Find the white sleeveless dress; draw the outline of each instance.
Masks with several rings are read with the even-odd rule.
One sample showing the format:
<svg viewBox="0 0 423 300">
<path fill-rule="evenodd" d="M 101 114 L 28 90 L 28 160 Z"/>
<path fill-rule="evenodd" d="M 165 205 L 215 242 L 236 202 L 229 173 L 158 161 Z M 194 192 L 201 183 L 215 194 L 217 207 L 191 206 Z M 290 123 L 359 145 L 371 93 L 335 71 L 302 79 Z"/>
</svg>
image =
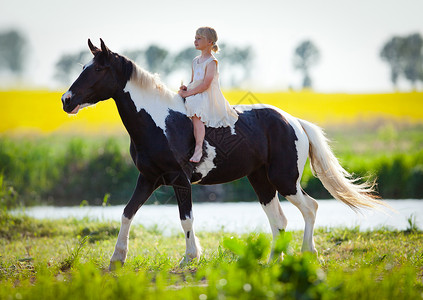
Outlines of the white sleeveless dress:
<svg viewBox="0 0 423 300">
<path fill-rule="evenodd" d="M 209 87 L 206 91 L 187 97 L 186 98 L 185 104 L 187 111 L 187 116 L 192 117 L 195 115 L 200 118 L 205 125 L 211 127 L 226 127 L 228 126 L 233 127 L 238 118 L 238 114 L 230 105 L 223 95 L 220 89 L 218 74 L 218 69 Z M 193 60 L 193 81 L 187 87 L 188 91 L 199 85 L 204 80 L 206 67 L 210 62 L 217 63 L 217 59 L 213 56 L 201 63 L 199 61 L 200 55 Z"/>
</svg>

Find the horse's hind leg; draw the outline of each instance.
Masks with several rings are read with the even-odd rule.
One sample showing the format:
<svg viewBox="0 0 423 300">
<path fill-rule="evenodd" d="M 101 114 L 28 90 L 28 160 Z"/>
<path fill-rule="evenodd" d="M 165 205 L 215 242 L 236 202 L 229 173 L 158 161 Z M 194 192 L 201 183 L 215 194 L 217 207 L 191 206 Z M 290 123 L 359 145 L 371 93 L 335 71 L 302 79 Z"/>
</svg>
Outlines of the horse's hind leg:
<svg viewBox="0 0 423 300">
<path fill-rule="evenodd" d="M 295 184 L 292 180 L 289 180 L 279 173 L 269 176 L 271 181 L 282 195 L 299 209 L 303 216 L 305 223 L 304 236 L 303 240 L 302 251 L 309 251 L 314 253 L 318 253 L 315 248 L 313 236 L 315 220 L 318 207 L 317 201 L 304 192 L 301 187 L 299 183 Z"/>
<path fill-rule="evenodd" d="M 305 193 L 302 189 L 299 183 L 298 175 L 281 172 L 280 170 L 285 170 L 282 168 L 276 168 L 271 166 L 269 170 L 269 178 L 272 184 L 274 184 L 279 192 L 282 195 L 299 209 L 303 216 L 305 223 L 304 236 L 303 240 L 302 251 L 310 251 L 315 253 L 317 252 L 314 245 L 313 234 L 316 215 L 318 207 L 317 201 Z"/>
<path fill-rule="evenodd" d="M 271 228 L 273 236 L 273 243 L 270 260 L 274 257 L 273 256 L 275 242 L 281 231 L 285 231 L 287 224 L 287 220 L 283 212 L 278 198 L 278 194 L 275 187 L 272 185 L 268 179 L 266 170 L 264 166 L 248 176 L 248 178 L 255 191 L 262 206 L 268 218 Z"/>
<path fill-rule="evenodd" d="M 315 253 L 317 253 L 314 242 L 313 234 L 316 215 L 318 207 L 317 201 L 304 192 L 298 183 L 297 188 L 297 193 L 294 195 L 289 195 L 285 196 L 288 200 L 296 206 L 301 212 L 303 216 L 305 223 L 304 236 L 303 238 L 302 251 L 309 251 Z"/>
<path fill-rule="evenodd" d="M 306 251 L 317 252 L 314 245 L 313 234 L 315 221 L 318 205 L 316 201 L 302 190 L 300 185 L 300 181 L 305 164 L 308 156 L 309 148 L 309 142 L 305 133 L 301 130 L 297 128 L 295 131 L 296 141 L 287 139 L 281 148 L 280 140 L 274 140 L 270 150 L 271 156 L 268 171 L 268 176 L 271 183 L 275 186 L 279 193 L 285 197 L 299 209 L 303 216 L 305 223 L 304 238 L 303 240 L 302 251 Z"/>
</svg>

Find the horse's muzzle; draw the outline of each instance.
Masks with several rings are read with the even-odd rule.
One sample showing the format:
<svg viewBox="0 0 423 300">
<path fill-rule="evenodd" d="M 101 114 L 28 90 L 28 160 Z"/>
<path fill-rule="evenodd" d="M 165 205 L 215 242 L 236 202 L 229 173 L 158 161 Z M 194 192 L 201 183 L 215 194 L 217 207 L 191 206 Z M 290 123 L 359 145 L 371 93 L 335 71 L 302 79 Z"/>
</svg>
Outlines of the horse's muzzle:
<svg viewBox="0 0 423 300">
<path fill-rule="evenodd" d="M 65 105 L 69 105 L 70 103 L 70 101 L 72 97 L 72 92 L 70 91 L 68 91 L 62 95 L 61 100 L 64 106 Z"/>
<path fill-rule="evenodd" d="M 62 95 L 61 99 L 63 106 L 63 110 L 68 113 L 73 113 L 73 110 L 74 112 L 76 106 L 79 106 L 77 105 L 72 105 L 71 101 L 73 97 L 73 93 L 70 91 L 69 91 Z"/>
</svg>

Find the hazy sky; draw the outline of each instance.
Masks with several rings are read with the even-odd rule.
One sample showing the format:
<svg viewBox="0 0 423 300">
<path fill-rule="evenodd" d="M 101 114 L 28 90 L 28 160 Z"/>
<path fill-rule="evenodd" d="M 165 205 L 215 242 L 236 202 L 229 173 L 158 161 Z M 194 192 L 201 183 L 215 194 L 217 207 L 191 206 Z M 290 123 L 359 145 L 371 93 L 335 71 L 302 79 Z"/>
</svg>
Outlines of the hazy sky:
<svg viewBox="0 0 423 300">
<path fill-rule="evenodd" d="M 391 91 L 388 66 L 378 58 L 381 47 L 392 35 L 405 35 L 417 32 L 423 34 L 423 0 L 363 0 L 345 1 L 341 0 L 251 1 L 170 1 L 165 0 L 137 1 L 100 1 L 78 0 L 69 1 L 47 0 L 0 0 L 0 31 L 17 28 L 24 32 L 30 43 L 31 51 L 26 79 L 33 84 L 51 87 L 58 86 L 53 78 L 55 61 L 65 52 L 71 53 L 86 48 L 87 39 L 91 38 L 96 44 L 101 36 L 112 50 L 118 52 L 129 49 L 138 49 L 156 43 L 172 51 L 177 51 L 192 44 L 196 28 L 206 25 L 216 28 L 220 42 L 241 46 L 252 45 L 256 55 L 252 71 L 250 89 L 285 89 L 289 86 L 298 87 L 301 83 L 301 76 L 291 67 L 294 48 L 304 39 L 311 39 L 321 51 L 321 62 L 311 71 L 315 90 L 325 92 L 378 92 Z M 167 83 L 172 87 L 179 86 L 180 79 Z"/>
</svg>

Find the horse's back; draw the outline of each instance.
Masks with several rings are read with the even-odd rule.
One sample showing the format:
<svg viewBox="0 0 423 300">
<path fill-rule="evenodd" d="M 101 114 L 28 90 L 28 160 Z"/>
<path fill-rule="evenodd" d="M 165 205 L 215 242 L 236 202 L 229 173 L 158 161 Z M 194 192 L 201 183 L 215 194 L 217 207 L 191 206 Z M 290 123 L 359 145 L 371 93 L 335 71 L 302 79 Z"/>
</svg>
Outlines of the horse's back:
<svg viewBox="0 0 423 300">
<path fill-rule="evenodd" d="M 241 105 L 233 107 L 238 111 L 239 118 L 235 126 L 235 134 L 232 134 L 230 128 L 206 128 L 206 140 L 213 149 L 213 160 L 208 162 L 209 167 L 208 171 L 199 183 L 204 184 L 210 184 L 226 182 L 248 175 L 264 165 L 273 165 L 277 172 L 284 172 L 284 170 L 298 170 L 297 165 L 297 155 L 296 141 L 298 140 L 297 133 L 301 134 L 301 129 L 299 123 L 295 118 L 275 107 L 268 105 Z M 291 177 L 295 177 L 294 173 Z"/>
</svg>

